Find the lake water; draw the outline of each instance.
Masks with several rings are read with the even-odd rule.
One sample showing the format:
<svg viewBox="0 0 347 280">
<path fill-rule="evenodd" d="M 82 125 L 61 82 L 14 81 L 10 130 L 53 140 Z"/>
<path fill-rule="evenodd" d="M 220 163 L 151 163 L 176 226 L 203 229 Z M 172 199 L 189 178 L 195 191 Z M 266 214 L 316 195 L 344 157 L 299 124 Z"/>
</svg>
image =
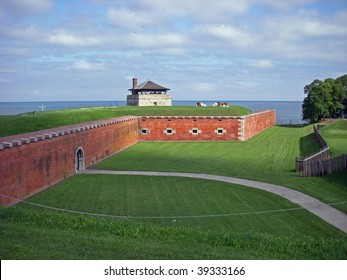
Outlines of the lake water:
<svg viewBox="0 0 347 280">
<path fill-rule="evenodd" d="M 0 102 L 0 115 L 13 115 L 36 111 L 47 110 L 58 110 L 72 108 L 103 107 L 120 106 L 125 106 L 127 102 L 123 101 L 58 101 L 56 102 Z M 301 117 L 302 111 L 302 102 L 300 101 L 227 101 L 229 105 L 233 105 L 242 106 L 250 109 L 253 111 L 257 111 L 267 109 L 275 109 L 277 122 L 279 124 L 298 124 L 302 123 Z M 195 106 L 197 102 L 196 100 L 186 101 L 187 100 L 177 101 L 173 100 L 173 106 Z M 207 106 L 211 106 L 216 101 L 203 101 Z"/>
</svg>

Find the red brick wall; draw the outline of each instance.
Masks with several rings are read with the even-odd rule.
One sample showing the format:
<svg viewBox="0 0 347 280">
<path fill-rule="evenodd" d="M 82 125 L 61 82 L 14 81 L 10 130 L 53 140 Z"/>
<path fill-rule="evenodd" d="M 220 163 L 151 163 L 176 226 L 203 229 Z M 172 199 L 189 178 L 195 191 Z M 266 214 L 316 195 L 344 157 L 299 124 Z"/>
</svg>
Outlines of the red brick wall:
<svg viewBox="0 0 347 280">
<path fill-rule="evenodd" d="M 198 141 L 231 140 L 238 140 L 239 119 L 235 117 L 144 117 L 139 118 L 140 140 L 149 141 Z M 171 129 L 172 133 L 170 136 L 168 129 Z M 216 133 L 219 129 L 221 133 Z"/>
<path fill-rule="evenodd" d="M 49 133 L 45 131 L 38 131 L 31 135 L 25 134 L 0 139 L 0 194 L 19 199 L 24 199 L 66 178 L 75 174 L 75 159 L 77 149 L 81 147 L 84 151 L 85 165 L 87 167 L 113 154 L 134 144 L 139 140 L 150 141 L 197 141 L 246 140 L 267 128 L 275 124 L 275 111 L 263 111 L 246 116 L 238 117 L 144 117 L 140 118 L 132 117 L 126 117 L 54 129 Z M 12 205 L 19 201 L 0 196 L 0 205 Z M 148 133 L 142 133 L 144 129 Z"/>
<path fill-rule="evenodd" d="M 268 111 L 263 111 L 251 114 L 247 116 L 245 116 L 244 121 L 244 127 L 243 131 L 244 131 L 243 139 L 239 139 L 242 140 L 246 140 L 254 136 L 264 130 L 276 124 L 276 119 L 275 110 L 266 110 Z M 242 127 L 242 122 L 241 125 Z"/>
<path fill-rule="evenodd" d="M 267 128 L 275 124 L 275 110 L 268 110 L 255 113 L 246 116 L 236 117 L 145 117 L 139 118 L 140 140 L 149 141 L 204 141 L 235 140 L 246 140 Z M 168 134 L 168 128 L 172 133 Z M 193 133 L 194 128 L 197 133 Z"/>
<path fill-rule="evenodd" d="M 83 149 L 85 158 L 85 166 L 87 167 L 103 159 L 108 156 L 128 147 L 134 144 L 138 141 L 138 122 L 137 118 L 121 118 L 100 122 L 91 126 L 87 124 L 81 124 L 76 129 L 66 130 L 62 134 L 61 132 L 54 135 L 50 134 L 51 138 L 14 146 L 0 150 L 0 193 L 14 198 L 23 199 L 28 197 L 66 178 L 75 174 L 75 160 L 76 150 L 80 147 Z M 0 201 L 1 205 L 9 205 L 17 203 L 19 201 L 3 197 L 0 197 Z M 21 139 L 20 134 L 16 138 Z"/>
</svg>

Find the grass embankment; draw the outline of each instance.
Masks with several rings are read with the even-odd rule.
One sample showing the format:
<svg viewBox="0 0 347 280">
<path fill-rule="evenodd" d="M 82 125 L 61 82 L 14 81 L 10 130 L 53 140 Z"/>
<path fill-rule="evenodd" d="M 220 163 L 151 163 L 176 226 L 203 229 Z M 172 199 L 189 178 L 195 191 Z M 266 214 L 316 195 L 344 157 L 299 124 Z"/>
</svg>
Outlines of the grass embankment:
<svg viewBox="0 0 347 280">
<path fill-rule="evenodd" d="M 187 142 L 142 142 L 94 166 L 98 169 L 124 170 L 164 171 L 202 173 L 224 175 L 261 181 L 277 184 L 301 191 L 328 203 L 334 203 L 347 201 L 347 173 L 342 173 L 324 177 L 317 177 L 305 178 L 300 174 L 295 173 L 295 157 L 311 154 L 320 148 L 314 140 L 312 132 L 312 126 L 295 127 L 275 126 L 245 142 L 201 142 L 197 143 Z M 347 214 L 347 203 L 334 206 Z"/>
<path fill-rule="evenodd" d="M 252 232 L 277 236 L 302 238 L 317 237 L 326 237 L 338 233 L 330 230 L 327 224 L 303 209 L 297 210 L 298 206 L 273 194 L 259 190 L 225 183 L 199 179 L 184 178 L 112 175 L 80 175 L 72 178 L 47 191 L 43 192 L 27 201 L 58 208 L 97 214 L 129 217 L 129 219 L 142 220 L 172 227 L 189 227 L 211 232 L 241 234 Z"/>
<path fill-rule="evenodd" d="M 330 148 L 330 152 L 333 156 L 340 155 L 344 153 L 347 153 L 347 120 L 339 120 L 327 125 L 320 130 L 321 133 Z"/>
<path fill-rule="evenodd" d="M 246 108 L 237 106 L 223 107 L 196 107 L 190 106 L 155 107 L 149 106 L 150 107 L 123 106 L 125 107 L 106 108 L 96 108 L 74 109 L 61 110 L 53 111 L 37 112 L 34 114 L 26 114 L 10 116 L 0 116 L 0 137 L 46 129 L 67 125 L 105 119 L 127 115 L 140 116 L 236 116 L 250 114 L 250 110 Z"/>
<path fill-rule="evenodd" d="M 347 259 L 347 238 L 334 232 L 330 237 L 309 238 L 280 237 L 250 231 L 244 234 L 209 232 L 193 228 L 181 227 L 169 227 L 141 222 L 123 221 L 112 219 L 78 216 L 40 210 L 13 207 L 8 209 L 0 208 L 1 242 L 1 248 L 0 253 L 1 259 L 157 259 L 311 259 Z M 331 234 L 330 227 L 323 227 L 324 233 Z"/>
</svg>

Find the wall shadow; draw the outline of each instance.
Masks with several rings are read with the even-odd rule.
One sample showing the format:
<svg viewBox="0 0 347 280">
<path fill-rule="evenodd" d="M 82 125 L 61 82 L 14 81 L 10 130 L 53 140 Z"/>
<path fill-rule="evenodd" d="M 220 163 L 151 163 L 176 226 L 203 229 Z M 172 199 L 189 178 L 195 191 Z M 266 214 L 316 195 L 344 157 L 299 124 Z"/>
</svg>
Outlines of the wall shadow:
<svg viewBox="0 0 347 280">
<path fill-rule="evenodd" d="M 312 133 L 300 138 L 300 144 L 299 142 L 300 151 L 300 155 L 297 156 L 304 157 L 314 154 L 320 150 L 320 147 L 314 136 L 314 133 Z"/>
</svg>

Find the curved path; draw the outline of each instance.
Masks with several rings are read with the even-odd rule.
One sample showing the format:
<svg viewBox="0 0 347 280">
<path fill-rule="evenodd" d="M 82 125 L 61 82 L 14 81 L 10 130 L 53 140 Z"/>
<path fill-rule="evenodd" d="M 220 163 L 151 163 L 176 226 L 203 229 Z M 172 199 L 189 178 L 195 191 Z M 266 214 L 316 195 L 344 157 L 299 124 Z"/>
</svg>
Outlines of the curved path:
<svg viewBox="0 0 347 280">
<path fill-rule="evenodd" d="M 195 178 L 219 181 L 241 185 L 267 191 L 278 195 L 290 201 L 299 205 L 303 208 L 314 214 L 330 224 L 346 233 L 347 233 L 347 215 L 337 210 L 331 206 L 301 192 L 277 185 L 261 182 L 224 176 L 205 174 L 188 173 L 166 172 L 138 171 L 122 171 L 100 170 L 84 170 L 79 172 L 79 174 L 103 174 L 126 175 L 162 176 L 184 177 Z"/>
</svg>

